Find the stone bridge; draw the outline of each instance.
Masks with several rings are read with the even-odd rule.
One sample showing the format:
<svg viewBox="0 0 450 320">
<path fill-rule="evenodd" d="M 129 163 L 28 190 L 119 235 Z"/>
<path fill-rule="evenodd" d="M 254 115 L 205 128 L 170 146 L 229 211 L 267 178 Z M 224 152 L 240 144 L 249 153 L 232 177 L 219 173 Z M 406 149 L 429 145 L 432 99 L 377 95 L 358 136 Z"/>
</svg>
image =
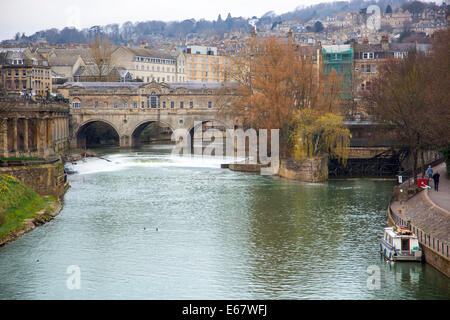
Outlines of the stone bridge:
<svg viewBox="0 0 450 320">
<path fill-rule="evenodd" d="M 85 130 L 88 126 L 96 122 L 102 122 L 108 124 L 117 134 L 119 138 L 121 148 L 125 148 L 134 147 L 139 145 L 139 137 L 143 130 L 150 124 L 156 122 L 165 127 L 169 127 L 173 132 L 177 129 L 185 129 L 192 132 L 196 123 L 208 123 L 210 127 L 218 128 L 222 130 L 234 128 L 234 122 L 233 118 L 220 116 L 216 112 L 200 111 L 175 110 L 175 111 L 154 109 L 133 111 L 135 110 L 121 110 L 120 112 L 98 111 L 90 109 L 81 109 L 71 112 L 71 134 L 70 141 L 71 147 L 80 147 L 86 145 L 85 138 L 86 140 Z"/>
<path fill-rule="evenodd" d="M 68 83 L 59 91 L 70 100 L 71 107 L 70 136 L 70 147 L 84 147 L 86 143 L 86 129 L 94 123 L 100 122 L 109 125 L 117 134 L 121 148 L 127 148 L 139 145 L 139 137 L 142 131 L 151 123 L 158 122 L 163 127 L 169 127 L 172 131 L 179 129 L 193 130 L 195 125 L 199 123 L 207 123 L 207 127 L 213 127 L 221 130 L 237 128 L 238 120 L 232 116 L 220 111 L 228 98 L 224 98 L 223 94 L 218 95 L 218 91 L 222 89 L 223 84 L 213 83 L 176 83 L 168 84 L 151 82 L 153 83 Z"/>
</svg>

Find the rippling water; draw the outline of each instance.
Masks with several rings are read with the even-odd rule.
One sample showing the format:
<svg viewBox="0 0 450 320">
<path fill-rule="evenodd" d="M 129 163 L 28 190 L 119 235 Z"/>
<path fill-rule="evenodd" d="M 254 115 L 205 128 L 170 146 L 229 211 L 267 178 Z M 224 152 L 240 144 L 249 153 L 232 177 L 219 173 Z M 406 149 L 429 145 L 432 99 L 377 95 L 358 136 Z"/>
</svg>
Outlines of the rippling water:
<svg viewBox="0 0 450 320">
<path fill-rule="evenodd" d="M 430 266 L 417 263 L 385 263 L 378 253 L 378 242 L 386 222 L 386 206 L 392 190 L 392 182 L 363 180 L 335 181 L 319 184 L 311 184 L 220 169 L 221 160 L 169 156 L 169 147 L 155 146 L 147 151 L 110 153 L 103 159 L 90 159 L 74 166 L 78 173 L 70 177 L 71 188 L 65 196 L 63 211 L 52 221 L 0 250 L 0 299 L 7 299 L 450 299 L 450 281 Z M 81 271 L 81 290 L 68 290 L 66 268 L 71 265 L 79 266 Z M 367 285 L 369 265 L 380 269 L 380 290 L 370 290 Z"/>
</svg>

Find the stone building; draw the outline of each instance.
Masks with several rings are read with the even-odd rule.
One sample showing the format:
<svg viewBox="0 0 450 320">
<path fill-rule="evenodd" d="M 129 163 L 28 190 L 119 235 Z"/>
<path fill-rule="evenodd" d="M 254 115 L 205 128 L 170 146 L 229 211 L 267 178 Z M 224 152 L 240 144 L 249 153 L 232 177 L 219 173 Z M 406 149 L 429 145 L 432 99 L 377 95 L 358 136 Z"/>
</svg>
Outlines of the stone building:
<svg viewBox="0 0 450 320">
<path fill-rule="evenodd" d="M 69 109 L 66 105 L 54 104 L 43 104 L 27 102 L 22 102 L 9 99 L 2 99 L 0 103 L 2 107 L 0 114 L 0 157 L 27 158 L 49 158 L 68 149 L 69 126 Z"/>
<path fill-rule="evenodd" d="M 185 54 L 186 60 L 186 72 L 188 81 L 209 82 L 227 82 L 227 71 L 231 69 L 232 57 L 222 56 L 218 55 L 217 47 L 197 46 L 184 46 L 177 49 Z"/>
<path fill-rule="evenodd" d="M 360 97 L 366 90 L 370 89 L 371 83 L 377 75 L 380 68 L 386 61 L 388 59 L 401 59 L 406 58 L 409 53 L 420 51 L 426 53 L 430 45 L 413 43 L 389 43 L 389 39 L 385 36 L 384 36 L 379 44 L 356 44 L 353 46 L 354 50 L 354 88 L 356 97 Z"/>
<path fill-rule="evenodd" d="M 148 83 L 153 81 L 161 83 L 174 83 L 187 81 L 186 72 L 185 56 L 181 52 L 175 53 L 166 51 L 152 50 L 141 48 L 134 48 L 121 46 L 114 50 L 111 58 L 115 67 L 120 70 L 127 70 L 131 75 L 133 79 Z"/>
<path fill-rule="evenodd" d="M 19 95 L 22 93 L 26 93 L 34 95 L 39 95 L 44 97 L 52 91 L 52 73 L 48 61 L 43 56 L 38 53 L 33 53 L 27 49 L 8 49 L 0 52 L 0 88 L 9 95 Z"/>
</svg>

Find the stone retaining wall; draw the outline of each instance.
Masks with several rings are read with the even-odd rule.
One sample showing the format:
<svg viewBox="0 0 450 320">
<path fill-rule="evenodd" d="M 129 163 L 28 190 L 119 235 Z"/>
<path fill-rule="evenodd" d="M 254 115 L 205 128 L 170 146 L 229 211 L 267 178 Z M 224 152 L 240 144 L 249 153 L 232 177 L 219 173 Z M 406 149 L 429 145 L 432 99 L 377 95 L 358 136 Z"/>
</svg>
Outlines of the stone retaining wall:
<svg viewBox="0 0 450 320">
<path fill-rule="evenodd" d="M 8 167 L 0 167 L 0 174 L 10 175 L 34 190 L 41 195 L 52 195 L 59 197 L 63 195 L 67 186 L 64 180 L 64 164 L 60 160 L 55 163 L 24 166 Z"/>
<path fill-rule="evenodd" d="M 311 158 L 300 160 L 291 159 L 281 160 L 280 167 L 278 175 L 284 178 L 316 183 L 317 182 L 322 182 L 328 180 L 328 156 L 322 156 L 324 157 Z"/>
</svg>

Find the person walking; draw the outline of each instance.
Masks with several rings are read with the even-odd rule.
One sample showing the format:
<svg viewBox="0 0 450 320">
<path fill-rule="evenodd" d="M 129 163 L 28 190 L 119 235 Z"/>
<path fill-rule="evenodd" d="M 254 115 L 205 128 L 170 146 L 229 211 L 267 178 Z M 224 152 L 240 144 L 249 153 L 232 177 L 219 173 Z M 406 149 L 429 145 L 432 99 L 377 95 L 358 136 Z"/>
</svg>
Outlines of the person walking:
<svg viewBox="0 0 450 320">
<path fill-rule="evenodd" d="M 437 191 L 438 191 L 438 188 L 440 175 L 437 171 L 432 177 L 434 181 L 434 190 Z"/>
<path fill-rule="evenodd" d="M 426 176 L 428 180 L 428 185 L 430 185 L 430 181 L 432 178 L 433 174 L 433 170 L 431 166 L 429 165 L 427 170 L 426 171 Z"/>
</svg>

